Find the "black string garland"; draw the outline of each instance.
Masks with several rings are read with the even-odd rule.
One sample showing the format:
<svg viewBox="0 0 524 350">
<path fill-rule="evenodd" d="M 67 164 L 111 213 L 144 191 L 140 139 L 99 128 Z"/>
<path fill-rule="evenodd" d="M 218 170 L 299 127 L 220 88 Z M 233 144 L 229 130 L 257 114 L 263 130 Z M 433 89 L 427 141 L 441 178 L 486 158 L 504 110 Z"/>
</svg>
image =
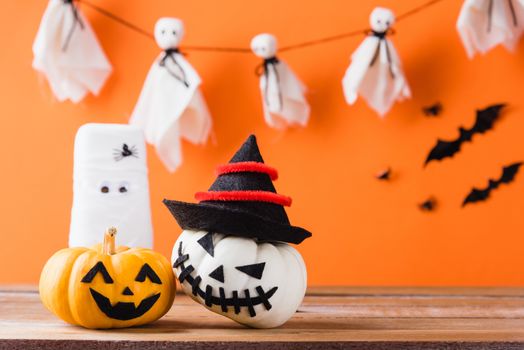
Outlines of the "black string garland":
<svg viewBox="0 0 524 350">
<path fill-rule="evenodd" d="M 280 48 L 279 52 L 289 51 L 313 46 L 369 33 L 369 28 L 352 31 L 322 38 L 310 40 L 286 46 Z M 142 35 L 154 40 L 154 35 L 150 32 L 120 17 L 115 14 L 104 9 L 92 3 L 88 0 L 72 0 L 89 7 L 99 13 Z M 190 51 L 220 52 L 237 53 L 251 53 L 250 48 L 236 47 L 215 46 L 199 45 L 183 46 L 183 50 Z M 430 7 L 444 0 L 430 0 L 397 16 L 396 22 L 398 22 Z"/>
</svg>

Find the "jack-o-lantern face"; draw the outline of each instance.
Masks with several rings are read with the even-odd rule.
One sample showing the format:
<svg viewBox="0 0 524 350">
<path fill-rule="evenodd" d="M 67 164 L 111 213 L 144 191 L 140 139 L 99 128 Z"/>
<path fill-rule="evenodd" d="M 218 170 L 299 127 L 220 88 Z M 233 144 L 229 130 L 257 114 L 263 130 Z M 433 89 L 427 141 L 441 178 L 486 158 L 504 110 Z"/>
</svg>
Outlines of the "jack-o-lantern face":
<svg viewBox="0 0 524 350">
<path fill-rule="evenodd" d="M 105 246 L 99 245 L 92 248 L 70 248 L 61 250 L 51 257 L 42 271 L 40 282 L 40 296 L 45 306 L 66 322 L 83 326 L 87 328 L 120 328 L 145 324 L 155 321 L 166 313 L 172 305 L 175 293 L 174 277 L 168 260 L 160 254 L 148 249 L 120 247 L 114 248 L 114 235 L 109 253 Z"/>
<path fill-rule="evenodd" d="M 141 316 L 151 309 L 160 297 L 162 292 L 154 293 L 150 296 L 143 299 L 139 302 L 138 306 L 135 306 L 135 302 L 118 301 L 116 304 L 112 304 L 109 298 L 98 292 L 90 286 L 89 290 L 93 299 L 98 307 L 107 317 L 118 320 L 130 320 Z M 81 282 L 86 283 L 91 283 L 97 274 L 101 275 L 105 284 L 113 284 L 114 282 L 103 263 L 100 261 L 82 278 Z M 145 282 L 147 277 L 152 284 L 163 284 L 158 276 L 154 271 L 149 264 L 145 263 L 140 270 L 134 280 L 136 282 Z M 122 290 L 122 296 L 134 296 L 132 289 L 127 286 Z"/>
<path fill-rule="evenodd" d="M 283 243 L 261 243 L 252 239 L 207 232 L 185 230 L 175 244 L 172 257 L 174 270 L 186 294 L 212 311 L 223 315 L 248 326 L 263 328 L 275 327 L 287 321 L 296 311 L 304 296 L 306 285 L 306 270 L 300 254 L 292 247 Z"/>
</svg>

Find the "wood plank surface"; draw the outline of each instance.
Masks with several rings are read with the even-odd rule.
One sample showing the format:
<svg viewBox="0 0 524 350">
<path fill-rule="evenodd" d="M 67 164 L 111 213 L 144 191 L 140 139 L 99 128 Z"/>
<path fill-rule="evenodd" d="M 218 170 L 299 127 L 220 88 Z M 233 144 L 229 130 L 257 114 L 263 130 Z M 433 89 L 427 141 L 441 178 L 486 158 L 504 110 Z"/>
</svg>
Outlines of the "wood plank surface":
<svg viewBox="0 0 524 350">
<path fill-rule="evenodd" d="M 262 348 L 309 349 L 317 348 L 336 349 L 340 348 L 365 349 L 524 349 L 524 288 L 423 288 L 335 287 L 311 288 L 298 312 L 288 323 L 276 329 L 260 330 L 246 328 L 228 319 L 210 312 L 181 293 L 177 295 L 174 306 L 167 315 L 160 320 L 147 326 L 117 330 L 88 330 L 66 324 L 47 311 L 41 304 L 35 288 L 31 286 L 0 286 L 0 349 L 48 348 L 53 349 L 232 349 Z"/>
</svg>

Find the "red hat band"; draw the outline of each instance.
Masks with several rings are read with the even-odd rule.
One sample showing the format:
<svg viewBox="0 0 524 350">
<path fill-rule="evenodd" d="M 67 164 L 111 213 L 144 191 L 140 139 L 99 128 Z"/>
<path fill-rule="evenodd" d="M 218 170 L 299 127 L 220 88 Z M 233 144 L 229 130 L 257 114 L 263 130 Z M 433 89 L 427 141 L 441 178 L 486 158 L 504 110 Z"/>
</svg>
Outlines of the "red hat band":
<svg viewBox="0 0 524 350">
<path fill-rule="evenodd" d="M 253 190 L 237 191 L 217 191 L 197 192 L 195 195 L 195 199 L 199 201 L 252 201 L 272 203 L 283 206 L 290 206 L 292 202 L 292 198 L 269 191 Z M 277 170 L 263 163 L 251 161 L 232 163 L 218 166 L 216 170 L 217 176 L 233 173 L 250 172 L 267 174 L 273 181 L 279 178 Z"/>
</svg>

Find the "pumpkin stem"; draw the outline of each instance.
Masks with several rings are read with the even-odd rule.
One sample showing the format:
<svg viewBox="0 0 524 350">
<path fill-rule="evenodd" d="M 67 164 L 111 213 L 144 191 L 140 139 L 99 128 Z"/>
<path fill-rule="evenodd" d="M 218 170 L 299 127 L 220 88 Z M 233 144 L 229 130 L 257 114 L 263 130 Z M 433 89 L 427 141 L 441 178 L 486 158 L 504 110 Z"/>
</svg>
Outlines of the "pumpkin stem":
<svg viewBox="0 0 524 350">
<path fill-rule="evenodd" d="M 115 238 L 117 231 L 118 230 L 114 227 L 109 227 L 106 231 L 104 235 L 103 252 L 103 254 L 110 255 L 116 254 L 115 253 Z"/>
</svg>

